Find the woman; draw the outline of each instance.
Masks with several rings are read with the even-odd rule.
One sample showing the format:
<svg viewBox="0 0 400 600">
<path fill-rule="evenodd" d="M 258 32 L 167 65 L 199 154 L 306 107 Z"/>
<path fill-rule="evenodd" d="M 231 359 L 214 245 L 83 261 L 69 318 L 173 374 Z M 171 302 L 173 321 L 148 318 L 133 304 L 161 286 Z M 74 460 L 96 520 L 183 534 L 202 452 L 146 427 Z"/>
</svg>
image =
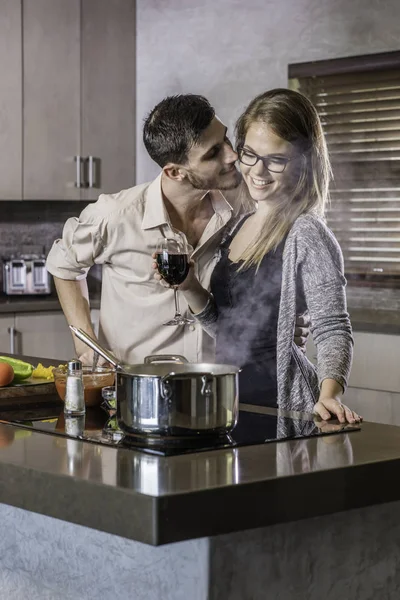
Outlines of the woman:
<svg viewBox="0 0 400 600">
<path fill-rule="evenodd" d="M 361 417 L 342 404 L 340 398 L 346 386 L 351 365 L 353 341 L 351 326 L 346 308 L 342 253 L 333 235 L 323 221 L 331 172 L 325 140 L 318 114 L 311 102 L 300 93 L 286 89 L 276 89 L 262 94 L 253 100 L 238 120 L 236 127 L 238 157 L 243 178 L 244 202 L 250 196 L 256 208 L 236 225 L 226 236 L 220 250 L 220 258 L 211 279 L 211 294 L 200 285 L 192 270 L 181 287 L 194 314 L 203 327 L 216 337 L 216 361 L 241 365 L 240 386 L 240 401 L 292 410 L 313 411 L 326 421 L 333 413 L 342 421 L 357 422 Z M 296 315 L 307 309 L 311 317 L 311 330 L 317 350 L 318 360 L 316 369 L 293 342 Z"/>
</svg>

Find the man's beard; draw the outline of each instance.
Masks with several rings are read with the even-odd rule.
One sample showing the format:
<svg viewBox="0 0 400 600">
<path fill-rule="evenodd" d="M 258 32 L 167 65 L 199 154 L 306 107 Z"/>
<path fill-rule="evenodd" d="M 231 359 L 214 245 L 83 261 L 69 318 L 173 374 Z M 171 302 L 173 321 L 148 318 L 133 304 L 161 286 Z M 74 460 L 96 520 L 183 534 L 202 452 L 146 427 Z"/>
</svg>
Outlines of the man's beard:
<svg viewBox="0 0 400 600">
<path fill-rule="evenodd" d="M 242 181 L 242 177 L 240 172 L 235 168 L 231 173 L 235 176 L 233 180 L 224 182 L 222 176 L 213 177 L 211 178 L 201 177 L 195 174 L 193 171 L 187 170 L 187 176 L 189 181 L 193 188 L 206 191 L 215 189 L 220 190 L 228 190 L 237 188 Z"/>
</svg>

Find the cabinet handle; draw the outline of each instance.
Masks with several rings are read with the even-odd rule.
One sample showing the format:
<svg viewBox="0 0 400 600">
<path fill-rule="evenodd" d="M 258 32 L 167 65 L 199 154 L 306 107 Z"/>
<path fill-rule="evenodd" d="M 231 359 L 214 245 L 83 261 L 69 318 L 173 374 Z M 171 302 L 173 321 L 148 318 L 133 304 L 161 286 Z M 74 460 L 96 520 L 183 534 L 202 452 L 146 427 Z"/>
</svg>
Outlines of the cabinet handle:
<svg viewBox="0 0 400 600">
<path fill-rule="evenodd" d="M 94 174 L 95 160 L 93 156 L 89 156 L 88 159 L 88 187 L 91 188 L 97 187 L 95 185 L 94 178 Z"/>
<path fill-rule="evenodd" d="M 76 169 L 76 176 L 75 187 L 80 188 L 81 188 L 81 172 L 82 160 L 80 156 L 78 154 L 76 157 L 75 155 Z"/>
<path fill-rule="evenodd" d="M 88 187 L 88 185 L 82 177 L 82 165 L 83 167 L 85 160 L 79 155 L 75 155 L 74 159 L 76 163 L 76 178 L 75 187 L 79 188 L 83 188 Z"/>
<path fill-rule="evenodd" d="M 8 332 L 10 335 L 10 352 L 11 354 L 15 354 L 15 339 L 16 331 L 14 327 L 10 327 L 8 328 Z"/>
</svg>

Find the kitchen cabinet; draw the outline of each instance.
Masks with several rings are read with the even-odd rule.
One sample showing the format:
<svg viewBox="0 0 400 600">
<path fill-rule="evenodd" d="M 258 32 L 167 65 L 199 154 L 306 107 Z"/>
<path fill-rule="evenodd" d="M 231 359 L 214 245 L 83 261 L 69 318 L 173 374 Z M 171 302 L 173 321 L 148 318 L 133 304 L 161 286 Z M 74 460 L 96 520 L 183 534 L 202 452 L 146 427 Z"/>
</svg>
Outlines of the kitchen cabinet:
<svg viewBox="0 0 400 600">
<path fill-rule="evenodd" d="M 80 0 L 31 0 L 24 3 L 22 28 L 23 32 L 23 145 L 24 149 L 23 180 L 23 199 L 81 199 L 81 189 L 76 187 L 74 156 L 80 153 Z"/>
<path fill-rule="evenodd" d="M 62 310 L 48 310 L 50 311 L 8 313 L 0 316 L 0 353 L 15 354 L 24 354 L 28 356 L 39 356 L 52 359 L 67 360 L 76 355 L 72 337 Z M 97 335 L 99 324 L 100 309 L 92 309 L 90 313 L 94 329 Z"/>
<path fill-rule="evenodd" d="M 349 381 L 349 386 L 345 395 L 345 402 L 363 416 L 365 420 L 396 425 L 400 425 L 400 371 L 399 367 L 400 353 L 400 336 L 365 332 L 354 332 L 355 345 L 352 370 Z"/>
<path fill-rule="evenodd" d="M 354 332 L 355 345 L 352 371 L 350 376 L 349 385 L 354 387 L 400 393 L 400 370 L 399 366 L 400 358 L 400 336 L 375 333 L 359 332 Z"/>
<path fill-rule="evenodd" d="M 349 382 L 349 387 L 362 388 L 372 390 L 377 390 L 395 393 L 400 393 L 400 336 L 384 334 L 354 331 L 354 345 L 353 362 Z M 312 362 L 316 363 L 316 349 L 311 339 L 307 344 L 307 356 Z"/>
<path fill-rule="evenodd" d="M 72 335 L 61 310 L 52 310 L 37 312 L 19 312 L 0 315 L 0 353 L 9 353 L 22 354 L 28 356 L 35 356 L 52 359 L 67 360 L 75 355 Z M 91 318 L 96 335 L 98 331 L 99 309 L 91 309 Z"/>
<path fill-rule="evenodd" d="M 0 315 L 0 354 L 5 353 L 13 353 L 13 329 L 15 326 L 15 319 L 13 314 L 8 314 L 6 315 Z"/>
<path fill-rule="evenodd" d="M 82 72 L 82 87 L 81 91 L 82 105 L 81 135 L 82 141 L 81 154 L 88 159 L 86 168 L 89 187 L 85 192 L 87 200 L 95 200 L 101 192 L 110 193 L 134 186 L 135 137 L 135 0 L 82 0 L 82 30 L 81 34 Z"/>
<path fill-rule="evenodd" d="M 95 200 L 101 192 L 115 192 L 134 185 L 135 99 L 135 0 L 31 0 L 22 4 L 22 0 L 1 0 L 2 17 L 0 21 L 0 74 L 2 81 L 0 96 L 0 146 L 3 150 L 0 176 L 0 199 Z"/>
<path fill-rule="evenodd" d="M 344 396 L 344 401 L 354 410 L 363 416 L 365 420 L 389 424 L 400 425 L 400 336 L 368 332 L 354 331 L 353 334 L 355 343 L 352 368 L 349 380 L 349 385 Z M 316 363 L 316 349 L 312 340 L 307 343 L 307 355 L 311 362 Z"/>
<path fill-rule="evenodd" d="M 400 424 L 400 393 L 389 392 L 377 390 L 371 390 L 362 388 L 350 387 L 346 391 L 344 398 L 344 403 L 363 416 L 364 420 L 374 422 L 399 426 Z"/>
<path fill-rule="evenodd" d="M 21 67 L 22 63 L 21 24 L 21 3 L 15 0 L 1 0 L 0 7 L 1 12 L 0 25 L 0 79 L 1 83 L 0 94 L 0 198 L 11 200 L 22 199 L 22 88 Z"/>
<path fill-rule="evenodd" d="M 28 313 L 15 313 L 15 330 L 16 334 L 15 353 L 30 356 L 36 356 L 58 360 L 66 360 L 75 356 L 75 352 L 71 334 L 62 311 L 50 311 L 52 312 Z"/>
<path fill-rule="evenodd" d="M 22 354 L 29 356 L 38 356 L 46 358 L 66 360 L 75 355 L 75 351 L 71 334 L 62 311 L 18 313 L 0 315 L 0 352 Z"/>
</svg>

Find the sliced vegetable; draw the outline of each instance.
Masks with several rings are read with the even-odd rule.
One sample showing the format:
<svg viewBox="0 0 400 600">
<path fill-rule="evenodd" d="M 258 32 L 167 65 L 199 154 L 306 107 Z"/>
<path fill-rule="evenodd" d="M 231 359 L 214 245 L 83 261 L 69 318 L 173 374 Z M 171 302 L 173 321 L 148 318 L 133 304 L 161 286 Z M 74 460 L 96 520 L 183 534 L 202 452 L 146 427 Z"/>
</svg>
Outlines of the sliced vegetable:
<svg viewBox="0 0 400 600">
<path fill-rule="evenodd" d="M 54 377 L 53 370 L 57 367 L 53 366 L 45 367 L 40 362 L 34 370 L 33 369 L 32 376 L 33 378 L 37 378 L 46 379 L 50 381 L 54 381 Z M 59 369 L 64 367 L 64 365 L 58 365 Z"/>
<path fill-rule="evenodd" d="M 13 382 L 17 383 L 24 380 L 28 378 L 32 375 L 33 369 L 33 365 L 31 364 L 15 358 L 3 356 L 0 356 L 0 362 L 9 364 L 13 368 L 14 372 L 14 377 Z"/>
</svg>

